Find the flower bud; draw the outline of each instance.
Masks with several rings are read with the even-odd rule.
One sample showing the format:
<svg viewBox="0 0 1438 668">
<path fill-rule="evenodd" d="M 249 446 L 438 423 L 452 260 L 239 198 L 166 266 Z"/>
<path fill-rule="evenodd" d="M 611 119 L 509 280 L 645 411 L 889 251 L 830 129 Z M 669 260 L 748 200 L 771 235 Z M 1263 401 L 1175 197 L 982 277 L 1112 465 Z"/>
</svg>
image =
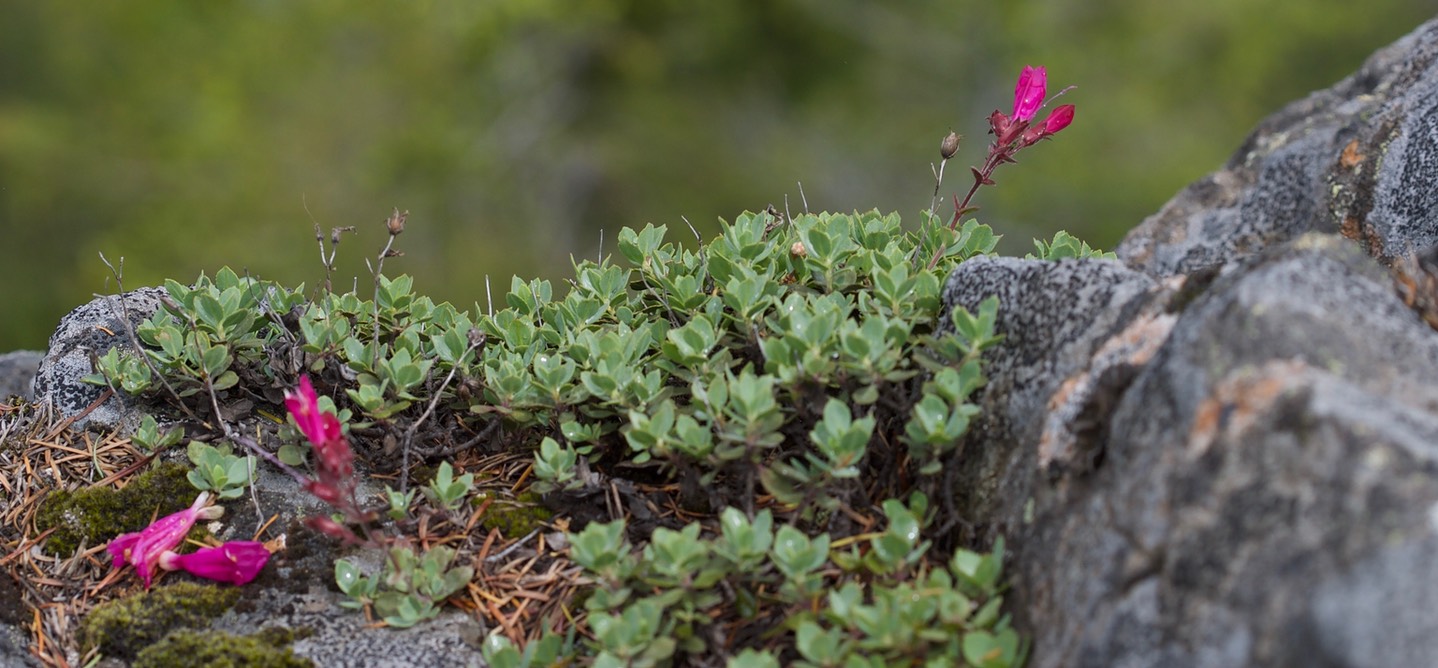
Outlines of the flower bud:
<svg viewBox="0 0 1438 668">
<path fill-rule="evenodd" d="M 795 241 L 791 246 L 789 251 L 791 256 L 796 259 L 800 259 L 806 257 L 808 253 L 806 248 L 802 241 Z"/>
<path fill-rule="evenodd" d="M 340 492 L 335 486 L 314 480 L 310 480 L 305 485 L 306 491 L 322 501 L 332 506 L 337 505 L 341 498 Z"/>
<path fill-rule="evenodd" d="M 1059 106 L 1051 112 L 1044 122 L 1044 130 L 1045 134 L 1054 134 L 1067 127 L 1072 121 L 1074 117 L 1075 106 L 1071 104 Z"/>
<path fill-rule="evenodd" d="M 470 346 L 477 350 L 482 350 L 487 342 L 487 334 L 475 327 L 471 327 L 467 333 L 467 339 Z"/>
<path fill-rule="evenodd" d="M 952 131 L 941 141 L 941 157 L 945 160 L 952 158 L 957 152 L 959 148 L 962 136 Z"/>
<path fill-rule="evenodd" d="M 995 110 L 989 117 L 990 133 L 998 137 L 1003 137 L 1008 130 L 1012 122 L 1010 118 L 999 110 Z"/>
<path fill-rule="evenodd" d="M 312 529 L 322 534 L 338 539 L 348 541 L 357 542 L 355 534 L 347 527 L 326 516 L 315 516 L 307 519 L 305 523 Z"/>
</svg>

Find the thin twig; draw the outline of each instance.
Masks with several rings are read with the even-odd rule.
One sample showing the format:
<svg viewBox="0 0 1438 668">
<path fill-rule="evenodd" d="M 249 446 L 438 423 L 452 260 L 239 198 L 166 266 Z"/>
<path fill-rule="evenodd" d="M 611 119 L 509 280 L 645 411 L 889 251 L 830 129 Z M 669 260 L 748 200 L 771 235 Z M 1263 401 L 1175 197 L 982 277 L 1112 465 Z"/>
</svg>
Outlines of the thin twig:
<svg viewBox="0 0 1438 668">
<path fill-rule="evenodd" d="M 681 219 L 691 231 L 691 232 L 695 237 L 697 242 L 702 246 L 703 242 L 702 238 L 695 227 L 688 221 L 687 217 L 681 215 Z"/>
<path fill-rule="evenodd" d="M 373 302 L 373 349 L 371 363 L 373 369 L 378 367 L 380 356 L 380 331 L 379 302 L 380 284 L 382 276 L 383 261 L 390 251 L 395 238 L 392 234 L 388 239 L 386 245 L 377 258 L 377 266 L 373 272 L 374 297 Z"/>
<path fill-rule="evenodd" d="M 665 295 L 653 287 L 644 276 L 642 269 L 639 273 L 639 277 L 646 287 L 646 289 L 654 294 L 664 306 L 668 312 L 671 323 L 676 328 L 680 326 L 678 318 Z"/>
<path fill-rule="evenodd" d="M 181 410 L 192 419 L 198 422 L 204 422 L 186 404 L 167 379 L 154 364 L 142 346 L 131 322 L 127 308 L 122 276 L 123 262 L 123 256 L 120 260 L 120 270 L 111 264 L 101 251 L 99 255 L 102 261 L 111 271 L 116 280 L 119 293 L 116 298 L 120 306 L 118 315 L 125 330 L 127 338 L 137 354 L 151 372 L 153 378 L 157 378 L 169 393 Z M 115 310 L 112 303 L 111 310 Z"/>
<path fill-rule="evenodd" d="M 485 286 L 487 302 L 488 316 L 492 319 L 494 314 L 492 297 L 490 285 L 490 278 L 487 273 L 485 276 Z"/>
<path fill-rule="evenodd" d="M 471 448 L 492 435 L 502 424 L 502 420 L 496 419 L 488 424 L 472 438 L 464 442 L 447 449 L 431 453 L 431 456 L 446 457 Z"/>
<path fill-rule="evenodd" d="M 521 547 L 540 532 L 541 528 L 535 528 L 528 534 L 499 552 L 486 558 L 484 562 L 491 563 L 496 562 L 504 558 Z"/>
<path fill-rule="evenodd" d="M 936 208 L 943 177 L 944 169 L 949 159 L 946 158 L 941 161 L 937 170 L 935 170 L 931 162 L 931 172 L 934 173 L 936 180 L 934 191 L 931 200 L 929 211 L 930 218 L 934 215 Z"/>
</svg>

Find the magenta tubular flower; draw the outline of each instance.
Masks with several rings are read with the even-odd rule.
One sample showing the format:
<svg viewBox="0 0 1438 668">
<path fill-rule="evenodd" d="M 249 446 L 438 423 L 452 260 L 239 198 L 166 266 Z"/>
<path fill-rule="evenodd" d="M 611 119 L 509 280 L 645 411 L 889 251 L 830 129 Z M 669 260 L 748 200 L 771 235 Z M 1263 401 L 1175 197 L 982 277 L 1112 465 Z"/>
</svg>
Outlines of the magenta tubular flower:
<svg viewBox="0 0 1438 668">
<path fill-rule="evenodd" d="M 1067 127 L 1073 121 L 1075 109 L 1074 105 L 1069 104 L 1057 107 L 1045 120 L 1043 125 L 1045 134 L 1054 134 Z"/>
<path fill-rule="evenodd" d="M 168 570 L 183 570 L 199 577 L 240 586 L 251 582 L 264 567 L 270 557 L 270 553 L 263 543 L 251 541 L 231 541 L 216 547 L 203 548 L 191 554 L 181 555 L 171 552 L 163 553 L 159 565 Z"/>
<path fill-rule="evenodd" d="M 116 568 L 128 563 L 133 565 L 148 589 L 163 554 L 179 545 L 198 519 L 217 519 L 223 512 L 223 508 L 218 506 L 205 507 L 209 495 L 202 492 L 188 509 L 160 518 L 140 532 L 124 534 L 113 539 L 107 547 Z"/>
<path fill-rule="evenodd" d="M 320 410 L 318 397 L 308 376 L 302 376 L 297 392 L 287 394 L 285 402 L 301 431 L 312 444 L 319 468 L 329 473 L 332 478 L 347 479 L 353 472 L 353 452 L 343 434 L 342 425 L 334 414 Z"/>
<path fill-rule="evenodd" d="M 1043 104 L 1046 91 L 1046 69 L 1042 67 L 1025 66 L 1017 82 L 1014 99 L 1013 117 L 1015 121 L 1022 122 L 1031 121 Z"/>
<path fill-rule="evenodd" d="M 132 533 L 126 533 L 116 537 L 108 544 L 107 549 L 112 556 L 112 563 L 114 568 L 122 568 L 128 561 L 128 557 L 133 551 L 133 547 L 140 537 L 140 532 L 134 532 Z"/>
<path fill-rule="evenodd" d="M 308 376 L 302 376 L 297 392 L 286 394 L 285 402 L 287 408 L 294 418 L 301 432 L 314 444 L 324 444 L 343 439 L 341 425 L 335 416 L 327 412 L 322 412 L 318 404 L 318 397 Z"/>
</svg>

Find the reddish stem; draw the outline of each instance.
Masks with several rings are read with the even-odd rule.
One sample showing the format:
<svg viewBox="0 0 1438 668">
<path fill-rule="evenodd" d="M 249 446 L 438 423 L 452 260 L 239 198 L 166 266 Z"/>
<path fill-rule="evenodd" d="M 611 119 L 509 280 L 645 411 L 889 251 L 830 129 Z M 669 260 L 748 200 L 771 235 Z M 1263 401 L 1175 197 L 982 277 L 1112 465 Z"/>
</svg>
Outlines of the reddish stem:
<svg viewBox="0 0 1438 668">
<path fill-rule="evenodd" d="M 976 210 L 970 207 L 970 203 L 980 186 L 989 181 L 992 174 L 1005 157 L 1007 150 L 1002 148 L 996 142 L 990 145 L 989 155 L 981 169 L 971 171 L 974 177 L 974 182 L 961 202 L 955 198 L 955 212 L 949 225 L 950 232 L 956 230 L 960 219 L 964 213 Z M 926 270 L 933 270 L 943 253 L 945 246 L 941 245 L 937 248 L 926 266 Z"/>
</svg>

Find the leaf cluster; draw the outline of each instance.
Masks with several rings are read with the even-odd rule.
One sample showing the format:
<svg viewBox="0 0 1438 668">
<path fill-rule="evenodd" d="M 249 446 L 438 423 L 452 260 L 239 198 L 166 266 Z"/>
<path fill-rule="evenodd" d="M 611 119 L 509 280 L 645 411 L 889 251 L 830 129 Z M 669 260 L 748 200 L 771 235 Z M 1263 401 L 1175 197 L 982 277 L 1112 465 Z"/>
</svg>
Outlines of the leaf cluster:
<svg viewBox="0 0 1438 668">
<path fill-rule="evenodd" d="M 239 497 L 251 483 L 256 459 L 253 455 L 239 456 L 233 454 L 229 444 L 214 446 L 197 441 L 191 441 L 187 448 L 187 456 L 195 467 L 187 473 L 187 478 L 196 489 L 203 491 L 213 491 L 219 499 L 231 499 Z"/>
<path fill-rule="evenodd" d="M 443 601 L 469 583 L 475 574 L 472 566 L 455 564 L 456 550 L 446 546 L 436 546 L 419 553 L 413 547 L 400 545 L 390 549 L 381 571 L 371 575 L 363 574 L 359 566 L 347 559 L 338 559 L 335 564 L 335 577 L 338 588 L 351 599 L 340 603 L 342 607 L 370 609 L 390 627 L 406 628 L 438 615 Z"/>
<path fill-rule="evenodd" d="M 775 529 L 774 516 L 766 509 L 751 519 L 734 507 L 722 512 L 718 534 L 707 538 L 698 522 L 679 530 L 657 529 L 641 551 L 626 541 L 624 523 L 593 524 L 571 537 L 573 558 L 598 578 L 597 590 L 586 600 L 597 666 L 660 666 L 684 656 L 710 656 L 733 648 L 714 646 L 717 638 L 739 638 L 750 652 L 730 661 L 731 666 L 764 665 L 827 666 L 968 665 L 992 668 L 1021 665 L 1026 649 L 1000 609 L 1003 543 L 986 555 L 959 549 L 946 564 L 933 564 L 924 558 L 932 545 L 920 537 L 928 507 L 927 497 L 917 493 L 909 506 L 892 499 L 883 503 L 887 529 L 849 539 L 846 550 L 824 533 L 811 537 L 787 524 Z M 761 648 L 776 627 L 792 634 L 792 645 Z"/>
<path fill-rule="evenodd" d="M 685 654 L 730 651 L 815 665 L 865 665 L 864 656 L 1000 666 L 1016 664 L 1021 644 L 998 612 L 998 557 L 958 551 L 948 566 L 931 561 L 926 526 L 954 524 L 920 490 L 942 491 L 941 475 L 978 410 L 969 399 L 983 384 L 982 351 L 999 343 L 996 300 L 940 318 L 942 281 L 962 260 L 992 252 L 998 237 L 972 219 L 953 231 L 930 215 L 912 232 L 895 216 L 870 213 L 781 216 L 741 214 L 717 238 L 692 249 L 668 240 L 665 226 L 621 230 L 616 256 L 577 261 L 562 297 L 550 281 L 513 279 L 500 308 L 456 308 L 415 293 L 411 278 L 377 276 L 371 300 L 352 292 L 314 296 L 223 270 L 188 287 L 169 281 L 165 306 L 137 329 L 143 354 L 101 359 L 97 381 L 204 407 L 190 397 L 243 392 L 262 397 L 307 372 L 356 445 L 395 445 L 427 461 L 474 447 L 533 451 L 532 487 L 556 510 L 586 504 L 614 478 L 663 483 L 681 508 L 708 520 L 644 532 L 623 521 L 596 523 L 570 536 L 573 557 L 600 583 L 586 604 L 596 665 L 659 665 Z M 419 554 L 401 542 L 390 549 L 382 573 L 366 576 L 347 560 L 336 563 L 337 580 L 353 606 L 371 609 L 392 626 L 407 626 L 428 618 L 474 574 L 448 547 Z M 455 510 L 473 490 L 473 479 L 443 462 L 422 495 L 436 510 Z M 233 454 L 192 446 L 196 484 L 237 492 Z M 491 643 L 485 650 L 514 666 L 551 655 L 553 640 L 525 652 Z M 399 523 L 411 514 L 416 492 L 385 490 L 389 517 Z M 1038 246 L 1045 258 L 1096 254 L 1067 236 Z M 303 462 L 304 449 L 290 442 L 278 454 L 291 466 Z M 716 645 L 724 624 L 752 630 Z M 151 428 L 146 443 L 170 439 Z"/>
</svg>

